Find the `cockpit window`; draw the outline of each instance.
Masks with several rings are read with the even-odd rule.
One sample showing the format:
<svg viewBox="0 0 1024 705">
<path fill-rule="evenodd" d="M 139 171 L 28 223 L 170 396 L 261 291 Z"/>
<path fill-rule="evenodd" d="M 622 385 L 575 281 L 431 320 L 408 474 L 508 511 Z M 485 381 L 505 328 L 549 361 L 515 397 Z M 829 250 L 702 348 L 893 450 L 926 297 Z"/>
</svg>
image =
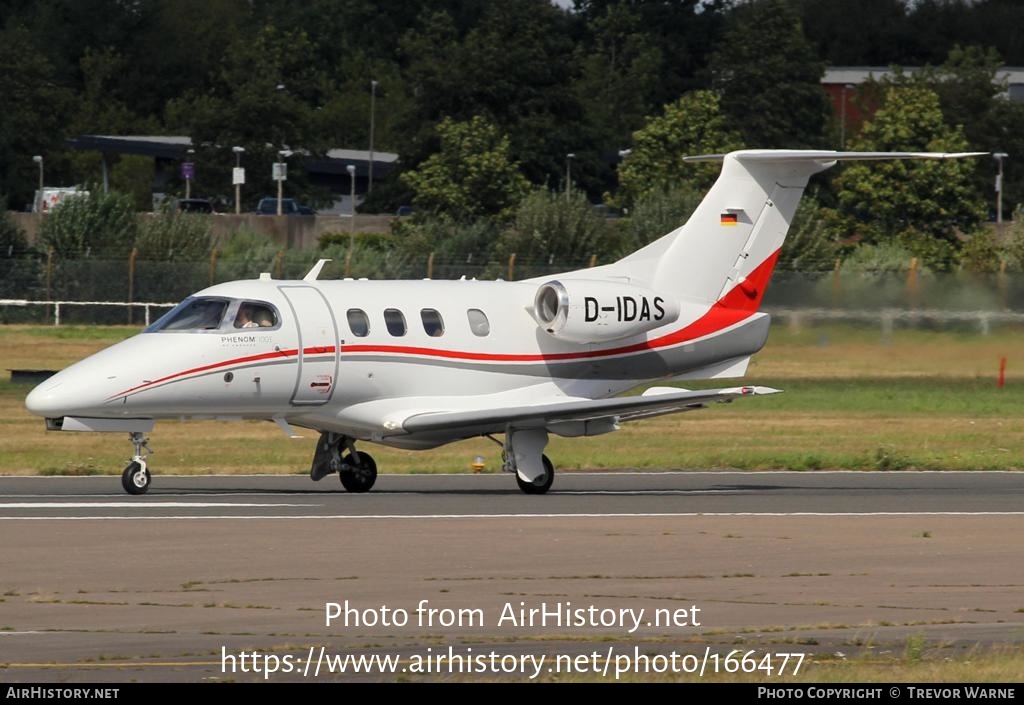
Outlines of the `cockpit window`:
<svg viewBox="0 0 1024 705">
<path fill-rule="evenodd" d="M 274 306 L 265 302 L 209 297 L 189 297 L 147 328 L 145 332 L 198 332 L 229 331 L 246 328 L 259 328 L 268 329 L 280 327 L 280 317 Z"/>
<path fill-rule="evenodd" d="M 229 304 L 226 299 L 206 298 L 188 298 L 149 327 L 148 332 L 162 331 L 207 330 L 215 330 L 219 328 Z"/>
<path fill-rule="evenodd" d="M 276 326 L 277 322 L 277 318 L 273 309 L 269 306 L 265 304 L 254 302 L 243 302 L 239 307 L 234 322 L 234 328 L 270 328 Z"/>
</svg>

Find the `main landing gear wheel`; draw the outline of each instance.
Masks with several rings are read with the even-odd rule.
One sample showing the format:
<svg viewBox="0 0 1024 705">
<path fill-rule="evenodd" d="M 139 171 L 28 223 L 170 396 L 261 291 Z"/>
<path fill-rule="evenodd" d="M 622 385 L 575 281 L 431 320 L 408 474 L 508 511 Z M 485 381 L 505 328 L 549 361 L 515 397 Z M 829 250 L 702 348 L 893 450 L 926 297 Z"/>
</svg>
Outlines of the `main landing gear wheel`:
<svg viewBox="0 0 1024 705">
<path fill-rule="evenodd" d="M 128 493 L 134 495 L 140 495 L 145 493 L 149 488 L 151 481 L 151 475 L 144 462 L 135 460 L 130 463 L 124 470 L 121 478 L 123 489 Z"/>
<path fill-rule="evenodd" d="M 369 454 L 361 451 L 355 451 L 355 453 L 350 453 L 344 457 L 339 473 L 340 480 L 345 489 L 350 492 L 359 493 L 368 492 L 373 486 L 377 477 L 377 469 L 375 461 Z"/>
<path fill-rule="evenodd" d="M 532 483 L 524 481 L 517 473 L 516 479 L 520 489 L 523 493 L 534 495 L 546 493 L 552 485 L 554 476 L 554 468 L 552 463 L 546 455 L 542 455 L 541 457 L 545 473 L 542 477 Z"/>
</svg>

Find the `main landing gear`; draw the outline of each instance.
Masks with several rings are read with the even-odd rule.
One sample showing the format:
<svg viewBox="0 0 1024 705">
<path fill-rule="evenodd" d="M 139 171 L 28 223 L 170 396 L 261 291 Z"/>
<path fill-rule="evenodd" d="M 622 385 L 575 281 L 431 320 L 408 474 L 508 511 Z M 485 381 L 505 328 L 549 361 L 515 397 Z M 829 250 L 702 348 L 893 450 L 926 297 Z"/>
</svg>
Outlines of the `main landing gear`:
<svg viewBox="0 0 1024 705">
<path fill-rule="evenodd" d="M 142 432 L 130 432 L 129 437 L 134 446 L 135 453 L 127 467 L 123 471 L 121 480 L 123 489 L 128 493 L 134 495 L 144 494 L 149 488 L 151 481 L 151 477 L 143 451 L 151 453 L 151 449 L 147 445 L 148 441 Z"/>
<path fill-rule="evenodd" d="M 550 489 L 554 478 L 554 466 L 548 457 L 542 453 L 548 442 L 548 435 L 546 429 L 517 429 L 507 428 L 505 435 L 505 442 L 503 446 L 503 471 L 515 473 L 518 486 L 523 493 L 534 495 L 544 494 Z"/>
<path fill-rule="evenodd" d="M 360 493 L 369 491 L 373 486 L 377 477 L 376 463 L 368 453 L 355 450 L 355 440 L 344 435 L 328 432 L 322 432 L 319 440 L 310 471 L 311 480 L 318 481 L 328 475 L 337 473 L 344 488 L 349 492 Z M 341 453 L 343 446 L 348 451 L 343 457 Z"/>
<path fill-rule="evenodd" d="M 355 449 L 355 439 L 344 435 L 330 432 L 322 432 L 311 464 L 310 474 L 311 480 L 318 481 L 331 474 L 338 474 L 342 485 L 347 491 L 357 493 L 368 492 L 373 486 L 377 477 L 377 465 L 370 454 Z M 548 441 L 547 429 L 517 429 L 507 428 L 504 443 L 487 436 L 503 447 L 503 471 L 515 473 L 518 486 L 523 493 L 533 495 L 545 494 L 552 485 L 555 473 L 553 464 L 543 451 Z"/>
</svg>

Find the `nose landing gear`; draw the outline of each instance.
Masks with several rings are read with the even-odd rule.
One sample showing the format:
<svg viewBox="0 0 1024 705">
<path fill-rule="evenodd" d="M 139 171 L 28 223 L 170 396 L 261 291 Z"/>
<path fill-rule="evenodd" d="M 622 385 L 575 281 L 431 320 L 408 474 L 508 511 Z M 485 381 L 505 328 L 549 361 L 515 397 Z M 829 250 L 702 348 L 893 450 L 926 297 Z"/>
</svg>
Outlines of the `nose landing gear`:
<svg viewBox="0 0 1024 705">
<path fill-rule="evenodd" d="M 130 432 L 129 437 L 134 446 L 135 453 L 127 467 L 123 471 L 121 479 L 123 489 L 128 493 L 134 495 L 144 494 L 149 488 L 151 481 L 151 477 L 143 451 L 150 453 L 153 451 L 147 445 L 148 441 L 142 432 Z"/>
</svg>

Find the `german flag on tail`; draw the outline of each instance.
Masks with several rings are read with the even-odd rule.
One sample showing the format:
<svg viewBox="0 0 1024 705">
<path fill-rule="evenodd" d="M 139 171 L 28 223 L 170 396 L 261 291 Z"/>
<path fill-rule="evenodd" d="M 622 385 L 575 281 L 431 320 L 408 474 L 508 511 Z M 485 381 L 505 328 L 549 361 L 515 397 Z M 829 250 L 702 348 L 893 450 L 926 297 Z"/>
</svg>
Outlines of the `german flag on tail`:
<svg viewBox="0 0 1024 705">
<path fill-rule="evenodd" d="M 736 213 L 722 213 L 720 217 L 720 224 L 723 226 L 733 226 L 737 225 L 738 217 Z"/>
</svg>

